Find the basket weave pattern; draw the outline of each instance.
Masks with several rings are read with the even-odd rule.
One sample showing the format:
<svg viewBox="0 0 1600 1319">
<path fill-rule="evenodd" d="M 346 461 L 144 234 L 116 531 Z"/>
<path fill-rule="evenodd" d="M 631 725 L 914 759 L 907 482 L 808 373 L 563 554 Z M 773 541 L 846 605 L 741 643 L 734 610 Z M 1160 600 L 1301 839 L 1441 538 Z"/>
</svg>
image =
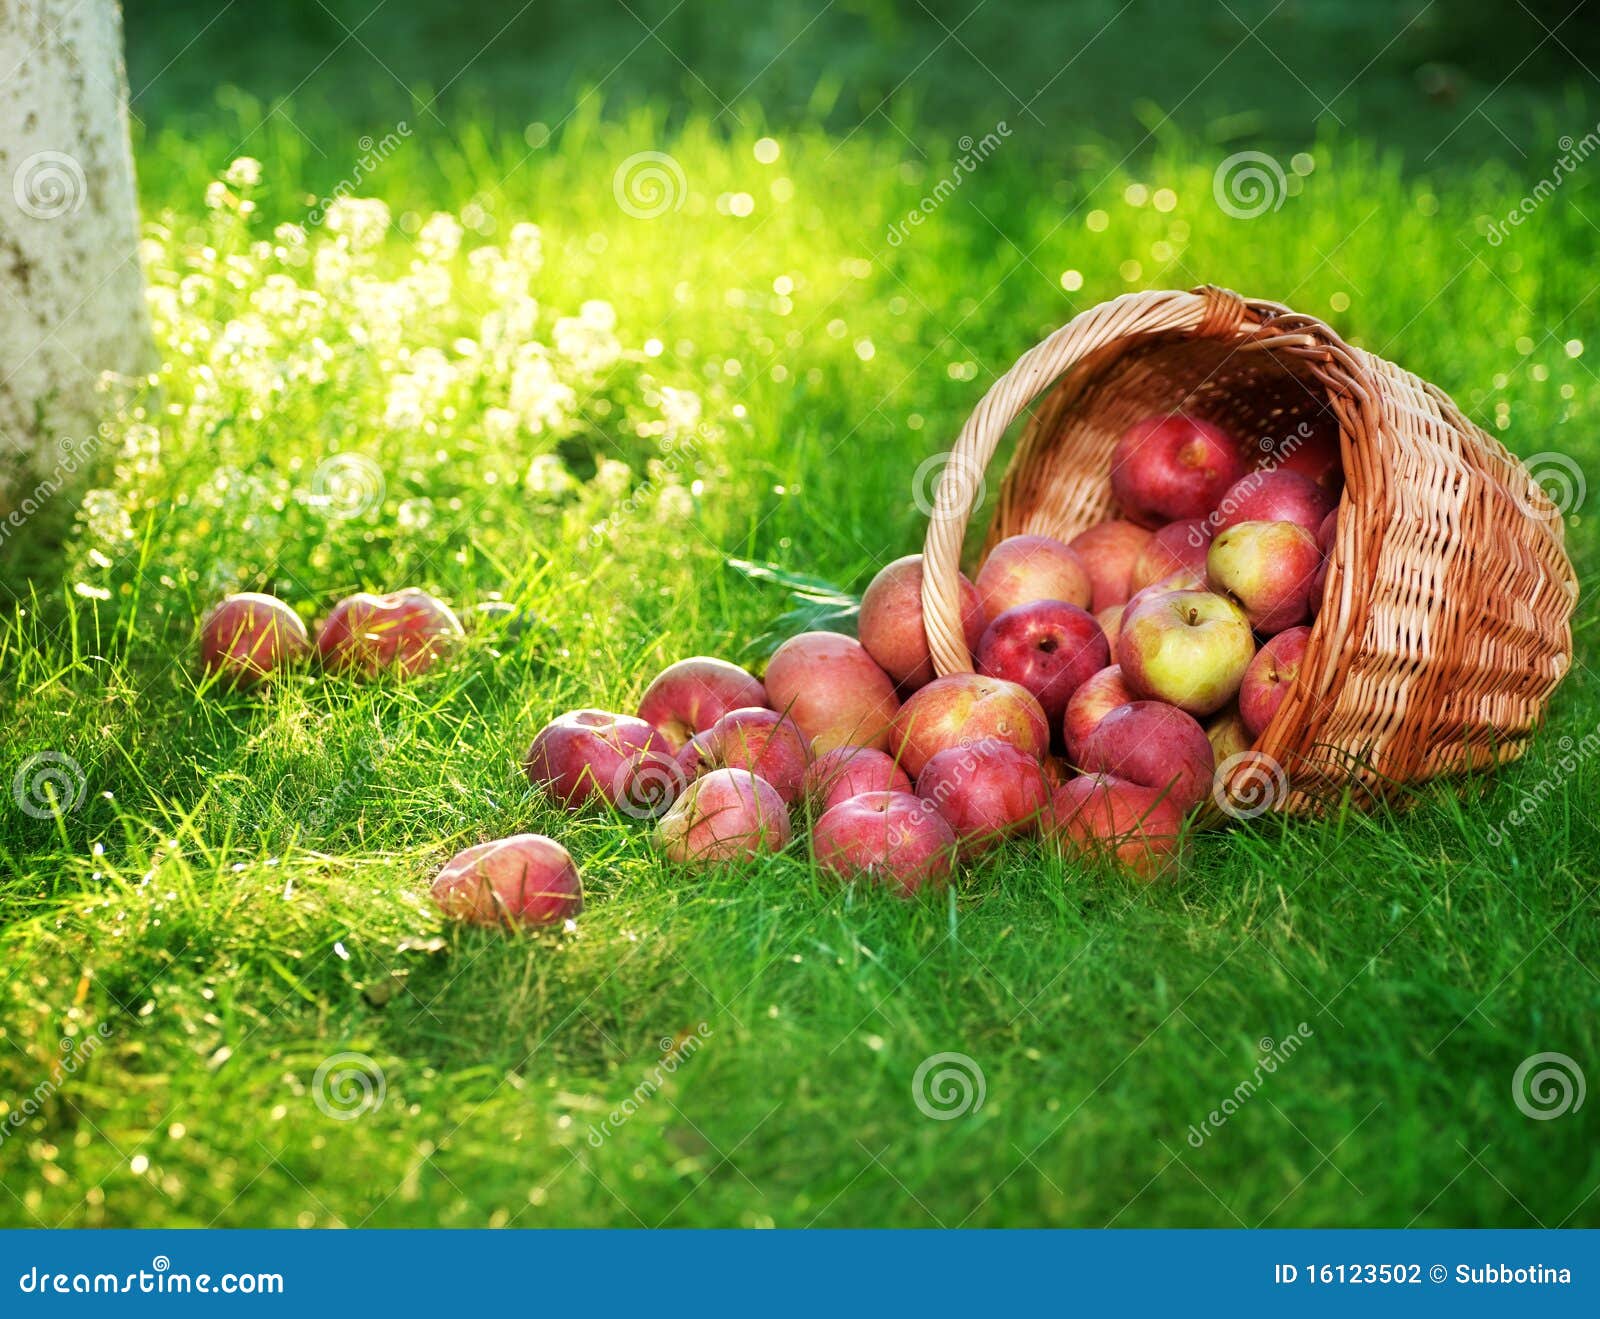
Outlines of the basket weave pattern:
<svg viewBox="0 0 1600 1319">
<path fill-rule="evenodd" d="M 1314 813 L 1352 785 L 1363 795 L 1386 796 L 1403 784 L 1519 757 L 1572 656 L 1570 617 L 1578 594 L 1559 512 L 1517 459 L 1463 416 L 1447 395 L 1394 364 L 1346 344 L 1322 321 L 1208 285 L 1198 290 L 1135 292 L 1086 311 L 1029 351 L 992 386 L 964 427 L 941 480 L 925 545 L 924 617 L 936 669 L 941 675 L 973 669 L 960 626 L 957 585 L 963 539 L 985 472 L 1009 424 L 1037 402 L 1003 480 L 986 543 L 1030 532 L 1065 539 L 1117 513 L 1109 482 L 1110 452 L 1123 431 L 1136 420 L 1181 408 L 1250 440 L 1290 437 L 1300 426 L 1338 429 L 1346 483 L 1327 583 L 1298 680 L 1253 749 L 1286 771 L 1290 787 L 1272 805 L 1291 813 Z"/>
</svg>

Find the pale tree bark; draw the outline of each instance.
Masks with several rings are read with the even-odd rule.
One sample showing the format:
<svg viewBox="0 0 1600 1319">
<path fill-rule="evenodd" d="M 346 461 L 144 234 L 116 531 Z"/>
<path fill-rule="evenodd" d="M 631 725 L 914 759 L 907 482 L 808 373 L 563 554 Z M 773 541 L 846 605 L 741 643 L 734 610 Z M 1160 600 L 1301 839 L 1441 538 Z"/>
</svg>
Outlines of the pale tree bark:
<svg viewBox="0 0 1600 1319">
<path fill-rule="evenodd" d="M 60 478 L 64 453 L 70 474 L 82 474 L 96 445 L 96 422 L 105 400 L 95 387 L 103 371 L 131 375 L 151 369 L 153 357 L 138 258 L 138 217 L 129 139 L 120 6 L 116 0 L 0 0 L 0 511 L 12 511 L 40 479 Z"/>
</svg>

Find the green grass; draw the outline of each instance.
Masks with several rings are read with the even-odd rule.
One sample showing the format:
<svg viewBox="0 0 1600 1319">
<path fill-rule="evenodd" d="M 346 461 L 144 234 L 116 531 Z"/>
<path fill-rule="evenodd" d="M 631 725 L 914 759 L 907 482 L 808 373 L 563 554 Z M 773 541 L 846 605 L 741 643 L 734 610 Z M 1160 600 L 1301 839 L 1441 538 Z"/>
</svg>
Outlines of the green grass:
<svg viewBox="0 0 1600 1319">
<path fill-rule="evenodd" d="M 663 662 L 693 652 L 739 655 L 786 602 L 725 566 L 729 555 L 772 561 L 858 590 L 881 561 L 919 546 L 911 473 L 949 443 L 988 382 L 1050 327 L 1125 289 L 1218 282 L 1328 316 L 1347 336 L 1428 376 L 1516 450 L 1597 457 L 1593 233 L 1600 183 L 1581 171 L 1498 249 L 1479 236 L 1480 217 L 1507 211 L 1529 186 L 1502 166 L 1417 176 L 1355 140 L 1324 139 L 1279 211 L 1233 220 L 1211 198 L 1216 151 L 1178 139 L 1130 176 L 1112 152 L 1085 148 L 1066 167 L 1002 148 L 898 248 L 884 234 L 943 174 L 891 134 L 782 130 L 775 164 L 755 160 L 756 126 L 728 135 L 696 118 L 671 133 L 643 112 L 620 123 L 582 112 L 535 154 L 513 138 L 404 145 L 362 190 L 390 200 L 397 220 L 351 273 L 325 269 L 323 305 L 273 313 L 255 301 L 272 273 L 309 283 L 311 268 L 252 247 L 229 204 L 206 211 L 201 163 L 227 149 L 219 137 L 141 159 L 166 364 L 158 391 L 118 403 L 90 511 L 0 624 L 3 771 L 54 750 L 82 765 L 82 804 L 46 818 L 0 810 L 1 1115 L 52 1089 L 0 1145 L 0 1223 L 118 1225 L 1511 1225 L 1600 1224 L 1598 1106 L 1535 1122 L 1512 1103 L 1512 1074 L 1531 1053 L 1564 1052 L 1600 1080 L 1597 763 L 1568 749 L 1600 724 L 1593 608 L 1579 606 L 1577 663 L 1529 757 L 1500 774 L 1408 793 L 1408 810 L 1294 823 L 1269 818 L 1201 837 L 1182 883 L 1144 889 L 1019 843 L 965 874 L 949 898 L 909 903 L 818 888 L 802 847 L 753 869 L 704 877 L 662 866 L 632 823 L 553 812 L 517 773 L 520 751 L 547 717 L 577 704 L 628 708 Z M 498 596 L 531 617 L 515 637 L 480 627 L 460 663 L 403 687 L 302 674 L 255 700 L 199 690 L 189 652 L 197 615 L 225 588 L 275 589 L 312 618 L 352 588 L 405 585 L 435 588 L 463 609 Z M 499 243 L 521 219 L 542 227 L 534 338 L 597 298 L 615 307 L 622 357 L 593 374 L 551 357 L 573 400 L 551 428 L 498 433 L 513 366 L 484 349 L 483 319 L 509 298 L 460 258 L 424 260 L 413 236 L 432 208 L 465 209 Z M 442 928 L 425 897 L 430 874 L 459 846 L 523 829 L 559 835 L 584 867 L 590 903 L 574 932 L 516 939 Z M 617 162 L 647 147 L 670 150 L 690 189 L 684 209 L 651 221 L 623 215 L 611 196 Z M 937 1052 L 965 1053 L 983 1070 L 985 1103 L 957 1121 L 931 1121 L 913 1104 L 912 1075 Z M 309 500 L 320 463 L 354 451 L 383 472 L 382 503 L 341 520 Z M 354 1051 L 382 1070 L 382 1106 L 343 1122 L 315 1102 L 319 1066 Z M 305 213 L 306 178 L 276 126 L 254 233 Z M 1187 1138 L 1303 1022 L 1306 1042 L 1200 1149 Z M 698 395 L 706 428 L 659 467 L 663 385 Z M 387 316 L 413 260 L 451 272 L 438 298 Z M 1570 547 L 1586 581 L 1597 547 L 1588 504 L 1570 518 Z M 664 1039 L 703 1028 L 703 1038 L 656 1089 Z M 392 379 L 420 368 L 441 383 L 414 415 Z M 1497 846 L 1490 834 L 1533 791 L 1544 801 Z M 637 1112 L 596 1143 L 589 1136 L 645 1082 Z M 742 192 L 754 213 L 720 214 L 717 198 Z M 1169 212 L 1129 185 L 1174 190 Z"/>
</svg>

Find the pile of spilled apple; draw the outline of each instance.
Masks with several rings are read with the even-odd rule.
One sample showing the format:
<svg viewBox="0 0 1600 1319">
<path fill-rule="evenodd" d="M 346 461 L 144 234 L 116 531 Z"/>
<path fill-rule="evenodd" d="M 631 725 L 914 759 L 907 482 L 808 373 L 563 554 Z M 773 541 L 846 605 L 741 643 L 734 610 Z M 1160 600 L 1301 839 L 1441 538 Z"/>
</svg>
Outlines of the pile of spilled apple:
<svg viewBox="0 0 1600 1319">
<path fill-rule="evenodd" d="M 1015 535 L 992 546 L 974 579 L 959 579 L 965 638 L 977 671 L 936 677 L 922 617 L 922 556 L 903 557 L 880 570 L 861 599 L 857 638 L 811 631 L 783 642 L 760 678 L 728 661 L 703 656 L 673 663 L 649 685 L 634 715 L 585 708 L 561 715 L 537 733 L 524 761 L 528 779 L 569 811 L 598 807 L 655 823 L 654 844 L 671 863 L 704 868 L 785 850 L 803 822 L 818 875 L 829 881 L 872 881 L 904 896 L 947 883 L 956 866 L 1018 835 L 1042 834 L 1076 857 L 1101 857 L 1146 880 L 1178 867 L 1187 825 L 1212 795 L 1217 766 L 1250 751 L 1296 679 L 1324 587 L 1342 479 L 1336 433 L 1303 428 L 1281 442 L 1234 436 L 1200 418 L 1177 413 L 1135 423 L 1114 447 L 1109 480 L 1121 516 L 1087 528 L 1067 543 L 1041 534 Z M 478 924 L 539 925 L 571 919 L 583 907 L 579 869 L 555 839 L 525 833 L 468 847 L 438 873 L 431 894 L 447 916 Z M 447 605 L 418 590 L 354 596 L 338 604 L 319 630 L 314 647 L 329 670 L 415 676 L 447 657 L 464 632 Z M 201 626 L 204 668 L 230 686 L 249 686 L 310 653 L 312 644 L 295 611 L 272 597 L 247 593 L 222 600 Z"/>
</svg>

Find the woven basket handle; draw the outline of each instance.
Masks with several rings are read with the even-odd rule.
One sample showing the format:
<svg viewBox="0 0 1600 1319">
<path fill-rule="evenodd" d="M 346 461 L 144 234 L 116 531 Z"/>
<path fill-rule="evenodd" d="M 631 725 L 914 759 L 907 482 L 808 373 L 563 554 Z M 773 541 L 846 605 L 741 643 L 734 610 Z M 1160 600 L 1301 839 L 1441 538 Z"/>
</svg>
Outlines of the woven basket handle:
<svg viewBox="0 0 1600 1319">
<path fill-rule="evenodd" d="M 1149 291 L 1128 294 L 1082 313 L 1023 355 L 988 391 L 964 426 L 941 476 L 925 541 L 922 598 L 924 622 L 934 666 L 940 676 L 974 671 L 963 631 L 959 588 L 960 556 L 967 524 L 983 485 L 982 478 L 1004 433 L 1017 417 L 1073 365 L 1110 344 L 1138 336 L 1187 332 L 1202 337 L 1230 338 L 1246 328 L 1259 329 L 1261 316 L 1281 310 L 1264 304 L 1250 304 L 1235 293 L 1211 285 L 1192 291 Z M 1259 346 L 1285 346 L 1277 337 Z M 1295 341 L 1309 341 L 1309 336 L 1293 335 Z"/>
</svg>

